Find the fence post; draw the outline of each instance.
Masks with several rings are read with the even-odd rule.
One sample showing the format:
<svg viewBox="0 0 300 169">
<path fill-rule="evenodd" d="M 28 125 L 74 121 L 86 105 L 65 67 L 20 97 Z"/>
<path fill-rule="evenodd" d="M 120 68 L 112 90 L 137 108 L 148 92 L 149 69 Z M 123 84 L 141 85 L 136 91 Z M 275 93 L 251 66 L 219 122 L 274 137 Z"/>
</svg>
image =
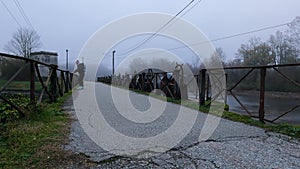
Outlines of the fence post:
<svg viewBox="0 0 300 169">
<path fill-rule="evenodd" d="M 73 82 L 73 76 L 74 74 L 69 72 L 68 70 L 68 73 L 67 73 L 69 77 L 69 83 L 68 81 L 69 87 L 69 89 L 72 90 Z"/>
<path fill-rule="evenodd" d="M 64 84 L 60 84 L 59 82 L 59 78 L 56 74 L 57 79 L 56 77 L 57 88 L 58 87 L 59 96 L 62 97 L 63 96 L 63 92 Z"/>
<path fill-rule="evenodd" d="M 69 91 L 69 82 L 70 84 L 69 79 L 69 71 L 66 71 L 65 74 L 65 92 L 68 93 Z"/>
<path fill-rule="evenodd" d="M 264 67 L 260 69 L 260 94 L 259 109 L 259 118 L 260 122 L 264 123 L 265 109 L 264 109 L 265 93 L 265 82 L 266 72 L 266 68 Z"/>
<path fill-rule="evenodd" d="M 51 93 L 53 98 L 52 99 L 55 103 L 57 96 L 58 98 L 57 91 L 57 65 L 51 65 L 50 69 L 52 69 L 52 73 L 50 79 L 50 93 Z"/>
<path fill-rule="evenodd" d="M 140 90 L 144 91 L 145 87 L 146 75 L 146 73 L 142 73 L 142 82 L 141 87 L 142 89 Z"/>
<path fill-rule="evenodd" d="M 206 81 L 206 100 L 209 101 L 211 100 L 211 97 L 209 97 L 210 95 L 210 91 L 211 93 L 210 88 L 210 78 L 208 74 L 206 77 L 207 78 Z"/>
<path fill-rule="evenodd" d="M 159 89 L 158 78 L 158 73 L 155 73 L 155 88 L 158 89 Z"/>
<path fill-rule="evenodd" d="M 225 83 L 227 87 L 228 79 L 228 75 L 229 74 L 225 73 L 225 81 L 226 79 Z M 225 93 L 225 101 L 224 99 L 226 105 L 227 103 L 227 94 L 228 90 L 226 88 Z"/>
<path fill-rule="evenodd" d="M 30 61 L 30 102 L 33 104 L 35 104 L 36 100 L 35 99 L 35 69 L 34 62 L 32 61 Z"/>
<path fill-rule="evenodd" d="M 206 105 L 205 104 L 205 91 L 206 75 L 206 69 L 202 69 L 201 71 L 200 69 L 200 82 L 199 97 L 199 102 L 200 106 Z"/>
</svg>

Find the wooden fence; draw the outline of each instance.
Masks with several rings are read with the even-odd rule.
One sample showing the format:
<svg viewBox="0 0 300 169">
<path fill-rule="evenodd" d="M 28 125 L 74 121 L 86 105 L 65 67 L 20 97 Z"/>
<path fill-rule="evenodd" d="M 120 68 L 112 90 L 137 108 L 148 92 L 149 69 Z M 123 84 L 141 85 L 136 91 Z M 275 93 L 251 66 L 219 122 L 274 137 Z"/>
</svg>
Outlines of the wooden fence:
<svg viewBox="0 0 300 169">
<path fill-rule="evenodd" d="M 24 111 L 4 96 L 3 93 L 7 88 L 12 81 L 14 81 L 17 76 L 23 72 L 23 74 L 25 70 L 24 68 L 29 65 L 30 69 L 29 70 L 29 81 L 30 85 L 29 90 L 30 104 L 36 105 L 41 103 L 44 95 L 46 94 L 51 102 L 55 102 L 58 97 L 64 95 L 64 93 L 68 93 L 72 88 L 73 74 L 68 71 L 69 70 L 64 70 L 60 69 L 57 65 L 43 63 L 36 60 L 31 59 L 14 55 L 7 54 L 3 53 L 0 53 L 1 61 L 5 63 L 5 60 L 12 59 L 21 61 L 26 64 L 21 65 L 18 69 L 0 88 L 0 99 L 7 103 L 24 115 Z M 46 83 L 40 73 L 39 67 L 41 65 L 49 68 L 49 73 L 46 78 Z M 36 82 L 38 81 L 42 87 L 42 90 L 37 97 L 36 86 Z M 0 65 L 1 67 L 1 62 Z"/>
</svg>

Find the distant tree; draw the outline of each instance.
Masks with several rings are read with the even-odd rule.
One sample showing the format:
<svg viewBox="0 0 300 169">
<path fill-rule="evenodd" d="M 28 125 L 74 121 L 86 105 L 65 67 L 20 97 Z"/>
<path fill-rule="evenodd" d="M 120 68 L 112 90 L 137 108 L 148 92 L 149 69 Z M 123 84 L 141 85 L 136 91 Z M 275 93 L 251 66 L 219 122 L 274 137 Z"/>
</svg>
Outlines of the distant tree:
<svg viewBox="0 0 300 169">
<path fill-rule="evenodd" d="M 213 61 L 222 62 L 223 66 L 226 61 L 226 56 L 224 51 L 221 47 L 217 47 L 215 50 L 215 51 L 211 56 L 211 60 Z"/>
<path fill-rule="evenodd" d="M 289 27 L 288 33 L 289 33 L 291 38 L 291 42 L 294 46 L 298 47 L 299 50 L 300 46 L 299 48 L 300 42 L 300 16 L 298 16 L 291 22 L 292 23 L 288 25 Z"/>
<path fill-rule="evenodd" d="M 132 73 L 136 71 L 137 70 L 143 70 L 151 68 L 160 68 L 164 70 L 164 71 L 171 72 L 175 69 L 176 63 L 177 62 L 173 61 L 164 58 L 152 59 L 147 59 L 140 57 L 138 57 L 134 59 L 130 62 L 130 64 L 128 72 Z"/>
<path fill-rule="evenodd" d="M 224 48 L 218 47 L 216 49 L 216 53 L 219 57 L 222 62 L 225 63 L 226 61 L 226 55 L 223 49 Z"/>
<path fill-rule="evenodd" d="M 242 59 L 245 66 L 256 66 L 263 65 L 274 64 L 275 58 L 275 54 L 272 50 L 271 46 L 268 43 L 264 42 L 260 42 L 262 41 L 258 38 L 254 38 L 250 40 L 248 44 L 242 44 L 240 48 L 237 53 L 238 58 Z"/>
<path fill-rule="evenodd" d="M 275 35 L 271 35 L 269 41 L 269 43 L 275 55 L 275 58 L 274 63 L 279 64 L 293 63 L 297 61 L 298 53 L 299 53 L 296 47 L 291 43 L 291 39 L 288 35 L 281 32 L 282 31 L 277 31 Z"/>
<path fill-rule="evenodd" d="M 130 72 L 132 75 L 135 71 L 136 73 L 136 70 L 143 70 L 149 67 L 146 65 L 148 65 L 147 62 L 140 57 L 136 57 L 138 58 L 134 58 L 130 63 L 129 69 L 128 72 Z"/>
<path fill-rule="evenodd" d="M 13 36 L 11 40 L 5 45 L 4 50 L 7 50 L 5 51 L 24 57 L 29 58 L 31 53 L 37 50 L 41 47 L 41 43 L 39 35 L 36 32 L 36 31 L 26 28 L 21 28 L 17 30 L 17 31 Z"/>
<path fill-rule="evenodd" d="M 199 57 L 193 57 L 192 61 L 189 63 L 187 63 L 188 68 L 190 69 L 192 73 L 196 75 L 197 74 L 199 74 L 200 69 L 203 68 L 204 68 L 204 66 Z"/>
<path fill-rule="evenodd" d="M 242 60 L 243 59 L 238 58 L 236 58 L 230 61 L 226 62 L 225 66 L 228 67 L 242 66 L 243 65 Z"/>
</svg>

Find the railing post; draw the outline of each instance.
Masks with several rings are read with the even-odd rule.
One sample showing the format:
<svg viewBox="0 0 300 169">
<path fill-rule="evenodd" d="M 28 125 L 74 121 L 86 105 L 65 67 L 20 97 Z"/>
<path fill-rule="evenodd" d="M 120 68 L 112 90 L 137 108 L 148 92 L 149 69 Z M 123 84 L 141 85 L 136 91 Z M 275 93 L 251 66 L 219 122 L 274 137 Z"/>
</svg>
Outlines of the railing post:
<svg viewBox="0 0 300 169">
<path fill-rule="evenodd" d="M 225 83 L 227 87 L 228 79 L 228 75 L 229 74 L 225 73 Z M 226 105 L 227 103 L 227 94 L 228 90 L 226 88 L 225 93 L 225 100 L 224 101 Z"/>
<path fill-rule="evenodd" d="M 142 89 L 140 90 L 144 91 L 145 87 L 146 75 L 146 73 L 142 73 L 142 82 L 141 87 Z"/>
<path fill-rule="evenodd" d="M 73 75 L 75 74 L 68 72 L 68 76 L 70 76 L 69 81 L 68 85 L 69 83 L 69 89 L 72 90 L 73 85 L 72 87 L 73 83 Z"/>
<path fill-rule="evenodd" d="M 57 75 L 56 81 L 59 93 L 59 96 L 62 97 L 63 96 L 63 92 L 64 84 L 60 84 L 59 82 L 59 78 Z"/>
<path fill-rule="evenodd" d="M 33 104 L 35 104 L 36 100 L 35 99 L 35 69 L 34 62 L 32 61 L 30 61 L 30 102 Z"/>
<path fill-rule="evenodd" d="M 259 109 L 259 118 L 260 122 L 264 123 L 265 109 L 264 110 L 265 92 L 265 82 L 266 72 L 266 68 L 264 67 L 260 69 L 260 94 Z"/>
<path fill-rule="evenodd" d="M 51 65 L 50 69 L 52 69 L 52 73 L 50 79 L 50 93 L 51 93 L 53 98 L 52 99 L 55 103 L 57 96 L 58 98 L 57 91 L 57 71 L 56 73 L 57 69 L 57 65 Z"/>
<path fill-rule="evenodd" d="M 210 95 L 210 79 L 208 74 L 206 77 L 207 78 L 206 81 L 206 100 L 209 101 L 211 100 L 211 97 L 209 97 Z"/>
<path fill-rule="evenodd" d="M 206 105 L 205 104 L 205 91 L 206 75 L 206 69 L 202 69 L 200 72 L 200 82 L 199 97 L 199 102 L 200 106 Z"/>
<path fill-rule="evenodd" d="M 155 88 L 158 89 L 159 89 L 158 78 L 158 73 L 156 73 L 155 76 Z"/>
<path fill-rule="evenodd" d="M 68 93 L 69 91 L 69 82 L 70 84 L 69 79 L 69 71 L 66 71 L 65 74 L 65 92 Z"/>
<path fill-rule="evenodd" d="M 67 93 L 68 89 L 68 85 L 66 83 L 65 75 L 64 71 L 60 70 L 61 77 L 60 75 L 61 80 L 60 78 L 61 84 L 60 82 L 61 86 L 60 85 L 62 95 L 64 94 L 62 93 Z"/>
</svg>

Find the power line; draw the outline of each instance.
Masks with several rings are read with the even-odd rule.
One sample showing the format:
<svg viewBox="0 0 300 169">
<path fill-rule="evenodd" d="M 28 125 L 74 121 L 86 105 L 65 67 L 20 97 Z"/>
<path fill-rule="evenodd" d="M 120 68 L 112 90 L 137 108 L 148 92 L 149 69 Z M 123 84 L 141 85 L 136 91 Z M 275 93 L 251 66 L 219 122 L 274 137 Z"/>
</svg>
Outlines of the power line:
<svg viewBox="0 0 300 169">
<path fill-rule="evenodd" d="M 145 39 L 139 44 L 135 47 L 126 51 L 126 52 L 119 54 L 120 55 L 124 55 L 129 53 L 130 52 L 135 50 L 143 45 L 153 38 L 161 31 L 166 27 L 175 19 L 186 9 L 196 0 L 193 0 L 191 1 L 181 10 L 175 15 L 167 22 L 163 25 L 154 33 L 148 38 Z"/>
<path fill-rule="evenodd" d="M 272 26 L 262 28 L 254 30 L 241 33 L 238 33 L 233 35 L 225 36 L 223 37 L 210 40 L 204 41 L 190 45 L 187 46 L 187 47 L 200 45 L 201 44 L 212 42 L 214 42 L 218 41 L 232 38 L 245 35 L 254 33 L 263 31 L 276 28 L 280 27 L 285 26 L 291 23 L 292 22 L 287 22 L 289 23 L 285 23 Z"/>
<path fill-rule="evenodd" d="M 180 17 L 183 17 L 184 16 L 189 12 L 195 7 L 203 1 L 201 0 L 200 0 L 193 5 L 193 6 L 183 13 Z M 173 23 L 168 26 L 169 27 L 173 25 L 178 19 L 178 17 Z"/>
<path fill-rule="evenodd" d="M 166 50 L 170 51 L 179 49 L 186 48 L 203 44 L 213 42 L 224 40 L 228 39 L 245 35 L 254 33 L 263 31 L 280 27 L 286 26 L 292 23 L 293 22 L 287 22 L 289 23 L 277 24 L 279 25 L 270 26 L 262 28 L 261 28 L 254 30 L 241 33 L 239 33 L 232 35 L 222 37 L 210 40 L 208 40 L 200 42 L 194 44 L 181 46 L 173 48 L 167 49 Z M 154 51 L 156 52 L 151 52 L 143 54 L 142 54 L 139 56 L 145 55 L 152 54 L 160 52 L 161 51 Z"/>
<path fill-rule="evenodd" d="M 2 0 L 0 0 L 2 4 L 6 9 L 14 20 L 20 28 L 21 27 L 22 27 L 20 23 L 18 21 L 13 14 Z"/>
<path fill-rule="evenodd" d="M 202 0 L 200 0 L 189 9 L 180 16 L 182 17 L 192 10 L 192 9 L 202 2 Z"/>
<path fill-rule="evenodd" d="M 27 16 L 23 9 L 18 0 L 14 0 L 14 2 L 16 5 L 18 9 L 24 20 L 27 24 L 29 26 L 34 30 L 34 28 Z"/>
<path fill-rule="evenodd" d="M 219 41 L 228 39 L 236 37 L 245 35 L 254 33 L 263 31 L 276 28 L 288 25 L 292 22 L 287 22 L 289 23 L 285 23 L 272 26 L 262 28 L 254 30 L 241 33 L 239 33 L 232 35 L 222 37 L 211 40 L 208 40 L 204 41 L 189 45 L 182 46 L 174 48 L 166 49 L 169 50 L 174 50 L 184 48 L 195 46 L 207 43 Z"/>
<path fill-rule="evenodd" d="M 280 27 L 285 26 L 291 23 L 291 22 L 287 23 L 271 26 L 267 27 L 254 30 L 246 32 L 233 35 L 227 36 L 224 37 L 211 40 L 211 42 L 217 41 L 225 39 L 233 38 L 234 37 L 241 36 L 254 33 L 262 31 L 276 28 Z"/>
<path fill-rule="evenodd" d="M 26 23 L 29 27 L 31 27 L 32 30 L 36 32 L 36 31 L 29 19 L 26 14 L 18 0 L 14 0 L 14 2 L 23 18 Z M 40 40 L 42 47 L 46 48 L 42 40 L 40 38 Z"/>
</svg>

